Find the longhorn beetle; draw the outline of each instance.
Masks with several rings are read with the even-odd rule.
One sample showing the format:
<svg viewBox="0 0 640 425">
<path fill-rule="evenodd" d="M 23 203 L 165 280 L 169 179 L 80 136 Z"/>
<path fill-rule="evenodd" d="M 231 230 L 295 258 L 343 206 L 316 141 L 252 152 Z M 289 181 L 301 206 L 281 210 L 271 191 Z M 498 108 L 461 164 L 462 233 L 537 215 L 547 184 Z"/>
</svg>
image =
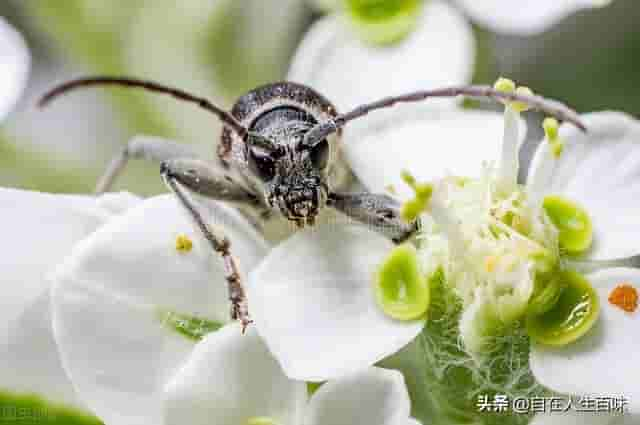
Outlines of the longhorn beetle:
<svg viewBox="0 0 640 425">
<path fill-rule="evenodd" d="M 190 191 L 215 200 L 229 201 L 261 211 L 264 216 L 276 211 L 299 226 L 313 225 L 316 216 L 325 207 L 334 208 L 358 222 L 370 224 L 397 243 L 404 241 L 417 230 L 417 223 L 405 223 L 400 218 L 400 203 L 386 194 L 340 192 L 350 169 L 340 154 L 341 128 L 375 110 L 391 107 L 398 103 L 417 102 L 431 98 L 464 96 L 502 101 L 519 101 L 586 131 L 577 114 L 562 103 L 537 96 L 500 91 L 487 86 L 462 86 L 415 92 L 387 98 L 360 106 L 345 114 L 339 114 L 329 100 L 310 87 L 291 82 L 280 82 L 261 86 L 240 97 L 229 113 L 207 100 L 180 90 L 140 79 L 105 77 L 92 77 L 69 81 L 46 93 L 38 105 L 44 106 L 62 94 L 77 88 L 108 85 L 142 89 L 172 96 L 182 101 L 193 103 L 217 116 L 224 123 L 216 161 L 200 160 L 183 146 L 167 142 L 132 141 L 115 157 L 98 183 L 96 193 L 107 192 L 130 158 L 140 158 L 159 162 L 161 175 L 166 185 L 186 209 L 213 249 L 222 257 L 228 287 L 232 319 L 240 321 L 244 330 L 250 322 L 248 306 L 237 263 L 231 252 L 230 243 L 223 230 L 209 225 L 189 196 Z"/>
</svg>

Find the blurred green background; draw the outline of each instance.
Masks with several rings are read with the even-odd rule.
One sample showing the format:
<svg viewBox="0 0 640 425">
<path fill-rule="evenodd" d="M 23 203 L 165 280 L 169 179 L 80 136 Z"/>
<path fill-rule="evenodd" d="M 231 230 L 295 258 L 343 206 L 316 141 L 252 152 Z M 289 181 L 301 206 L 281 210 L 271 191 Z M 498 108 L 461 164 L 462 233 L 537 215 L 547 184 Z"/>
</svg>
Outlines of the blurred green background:
<svg viewBox="0 0 640 425">
<path fill-rule="evenodd" d="M 34 108 L 38 96 L 57 82 L 89 73 L 137 76 L 176 86 L 206 96 L 227 107 L 243 92 L 262 83 L 284 79 L 291 56 L 304 33 L 321 14 L 303 0 L 63 0 L 4 0 L 0 5 L 0 13 L 25 35 L 33 55 L 33 68 L 26 96 L 0 128 L 0 185 L 56 192 L 89 192 L 109 159 L 131 136 L 141 133 L 172 138 L 192 144 L 205 155 L 212 157 L 220 128 L 216 120 L 191 106 L 137 92 L 114 90 L 87 91 L 71 95 L 43 112 Z M 640 3 L 633 0 L 615 0 L 608 8 L 579 12 L 540 36 L 522 37 L 498 35 L 476 28 L 479 46 L 474 83 L 491 83 L 500 75 L 507 76 L 544 94 L 564 100 L 581 112 L 604 109 L 616 109 L 640 115 Z M 156 166 L 135 162 L 116 186 L 143 194 L 163 192 Z"/>
</svg>

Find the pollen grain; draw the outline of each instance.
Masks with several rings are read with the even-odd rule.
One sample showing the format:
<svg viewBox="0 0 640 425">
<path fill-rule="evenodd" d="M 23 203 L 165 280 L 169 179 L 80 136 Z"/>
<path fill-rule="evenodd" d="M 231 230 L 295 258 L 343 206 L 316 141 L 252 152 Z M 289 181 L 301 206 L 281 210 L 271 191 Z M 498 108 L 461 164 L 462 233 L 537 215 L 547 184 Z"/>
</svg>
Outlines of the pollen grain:
<svg viewBox="0 0 640 425">
<path fill-rule="evenodd" d="M 178 252 L 183 253 L 187 253 L 191 251 L 193 247 L 193 243 L 192 241 L 188 236 L 184 235 L 180 235 L 176 238 L 176 242 L 175 247 Z"/>
<path fill-rule="evenodd" d="M 632 313 L 636 311 L 638 307 L 639 296 L 636 288 L 631 285 L 627 283 L 622 283 L 613 290 L 610 294 L 608 299 L 611 304 L 616 306 L 627 312 Z"/>
</svg>

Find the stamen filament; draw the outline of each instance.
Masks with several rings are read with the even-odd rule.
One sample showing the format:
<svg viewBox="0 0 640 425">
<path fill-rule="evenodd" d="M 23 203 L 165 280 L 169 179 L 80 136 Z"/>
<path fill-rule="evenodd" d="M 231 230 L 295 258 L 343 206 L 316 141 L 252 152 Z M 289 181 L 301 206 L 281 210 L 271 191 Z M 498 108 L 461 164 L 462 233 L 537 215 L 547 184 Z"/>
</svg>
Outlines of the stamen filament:
<svg viewBox="0 0 640 425">
<path fill-rule="evenodd" d="M 579 272 L 582 274 L 588 274 L 600 270 L 610 268 L 631 268 L 640 269 L 640 255 L 633 255 L 635 256 L 606 260 L 577 260 L 564 257 L 563 262 L 567 268 L 570 268 Z"/>
<path fill-rule="evenodd" d="M 500 162 L 500 174 L 502 182 L 508 187 L 514 187 L 517 183 L 517 179 L 519 167 L 519 157 L 520 143 L 519 130 L 520 112 L 508 104 L 506 104 L 504 114 L 504 127 L 502 147 Z"/>
</svg>

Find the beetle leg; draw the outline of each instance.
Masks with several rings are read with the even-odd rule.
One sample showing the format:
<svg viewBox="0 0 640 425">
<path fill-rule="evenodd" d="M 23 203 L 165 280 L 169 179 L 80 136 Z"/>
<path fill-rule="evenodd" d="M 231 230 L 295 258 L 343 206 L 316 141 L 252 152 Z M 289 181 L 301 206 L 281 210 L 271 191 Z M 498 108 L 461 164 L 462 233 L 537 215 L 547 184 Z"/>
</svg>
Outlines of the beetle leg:
<svg viewBox="0 0 640 425">
<path fill-rule="evenodd" d="M 130 159 L 142 159 L 155 162 L 160 162 L 171 159 L 178 158 L 195 158 L 198 156 L 187 146 L 159 138 L 149 137 L 134 137 L 112 160 L 98 182 L 95 189 L 95 194 L 102 194 L 110 190 L 115 180 L 122 172 Z"/>
<path fill-rule="evenodd" d="M 219 254 L 223 262 L 231 307 L 231 318 L 240 322 L 244 331 L 251 322 L 249 315 L 246 294 L 242 282 L 237 260 L 231 253 L 231 243 L 221 228 L 208 222 L 199 211 L 188 193 L 194 188 L 180 180 L 180 176 L 183 171 L 179 166 L 176 171 L 172 167 L 173 161 L 161 163 L 161 174 L 168 187 L 175 195 L 192 218 L 215 252 Z M 206 196 L 213 197 L 207 190 L 218 186 L 213 182 L 205 182 L 208 178 L 205 176 L 200 179 L 192 180 L 201 184 L 200 188 L 205 188 Z"/>
<path fill-rule="evenodd" d="M 400 212 L 401 204 L 395 199 L 387 195 L 364 192 L 360 193 L 330 193 L 327 204 L 351 218 L 390 238 L 395 243 L 400 243 L 411 237 L 418 229 L 418 222 L 411 223 L 407 223 L 402 220 L 400 216 Z"/>
<path fill-rule="evenodd" d="M 245 185 L 240 178 L 229 171 L 224 171 L 215 164 L 198 159 L 176 158 L 161 162 L 161 172 L 163 176 L 169 176 L 191 191 L 200 195 L 217 200 L 237 203 L 256 208 L 264 207 L 264 200 Z"/>
</svg>

